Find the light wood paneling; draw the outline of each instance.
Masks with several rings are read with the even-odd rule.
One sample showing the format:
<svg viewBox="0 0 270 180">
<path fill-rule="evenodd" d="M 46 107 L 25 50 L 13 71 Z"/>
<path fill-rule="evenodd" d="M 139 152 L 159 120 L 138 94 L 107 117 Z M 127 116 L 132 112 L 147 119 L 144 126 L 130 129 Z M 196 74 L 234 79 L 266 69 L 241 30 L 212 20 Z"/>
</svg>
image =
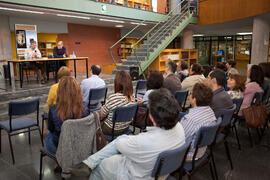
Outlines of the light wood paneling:
<svg viewBox="0 0 270 180">
<path fill-rule="evenodd" d="M 199 22 L 198 20 L 199 25 L 204 25 L 209 24 L 220 23 L 239 19 L 257 15 L 262 14 L 268 12 L 270 12 L 270 0 L 202 0 L 204 1 L 200 1 L 199 6 Z"/>
</svg>

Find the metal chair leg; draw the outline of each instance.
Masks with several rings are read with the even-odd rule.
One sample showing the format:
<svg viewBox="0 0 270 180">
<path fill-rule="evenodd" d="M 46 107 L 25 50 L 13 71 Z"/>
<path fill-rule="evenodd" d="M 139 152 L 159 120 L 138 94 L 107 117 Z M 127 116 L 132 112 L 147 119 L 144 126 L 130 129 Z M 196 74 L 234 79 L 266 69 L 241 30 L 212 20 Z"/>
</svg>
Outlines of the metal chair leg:
<svg viewBox="0 0 270 180">
<path fill-rule="evenodd" d="M 40 167 L 39 180 L 42 180 L 42 172 L 43 158 L 43 153 L 40 153 Z"/>
<path fill-rule="evenodd" d="M 210 162 L 212 158 L 212 160 L 214 172 L 216 179 L 217 180 L 218 180 L 218 176 L 216 167 L 214 157 L 212 150 L 211 148 L 210 153 L 210 159 L 211 157 Z M 211 162 L 210 163 L 211 165 Z"/>
<path fill-rule="evenodd" d="M 238 149 L 241 150 L 241 147 L 238 135 L 238 133 L 237 129 L 235 125 L 233 125 L 233 129 L 235 130 L 235 133 L 238 145 Z"/>
<path fill-rule="evenodd" d="M 29 127 L 28 130 L 28 135 L 29 145 L 31 145 L 31 133 L 29 132 L 31 132 Z"/>
<path fill-rule="evenodd" d="M 249 138 L 251 147 L 253 147 L 253 144 L 251 135 L 249 127 L 247 127 Z"/>
<path fill-rule="evenodd" d="M 225 139 L 224 144 L 225 148 L 229 162 L 230 162 L 231 170 L 233 170 L 233 165 L 230 153 L 228 145 L 228 143 Z"/>
<path fill-rule="evenodd" d="M 15 161 L 13 149 L 12 145 L 11 138 L 10 134 L 8 132 L 8 137 L 9 141 L 10 149 L 12 157 L 12 161 L 14 165 L 15 163 Z"/>
<path fill-rule="evenodd" d="M 1 135 L 1 127 L 0 130 L 0 154 L 1 152 L 1 138 L 2 140 Z"/>
<path fill-rule="evenodd" d="M 215 180 L 215 178 L 213 170 L 211 163 L 211 160 L 209 163 L 210 171 L 212 179 L 213 180 Z"/>
<path fill-rule="evenodd" d="M 38 130 L 40 135 L 42 146 L 44 147 L 43 134 L 41 132 L 40 128 L 38 126 Z"/>
</svg>

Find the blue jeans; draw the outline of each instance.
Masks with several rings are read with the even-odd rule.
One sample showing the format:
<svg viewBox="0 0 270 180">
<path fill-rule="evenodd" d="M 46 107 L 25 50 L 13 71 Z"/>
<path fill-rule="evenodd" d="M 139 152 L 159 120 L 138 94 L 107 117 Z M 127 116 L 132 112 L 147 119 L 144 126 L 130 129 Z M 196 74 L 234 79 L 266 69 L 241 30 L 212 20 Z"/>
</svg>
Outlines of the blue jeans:
<svg viewBox="0 0 270 180">
<path fill-rule="evenodd" d="M 92 174 L 91 172 L 90 180 L 101 180 L 99 179 L 107 180 L 105 179 L 112 180 L 117 179 L 117 169 L 122 158 L 122 155 L 120 155 L 118 149 L 117 151 L 116 143 L 118 139 L 116 139 L 110 143 L 103 148 L 103 149 L 92 155 L 82 162 L 92 169 Z"/>
<path fill-rule="evenodd" d="M 56 152 L 57 148 L 54 143 L 53 140 L 53 136 L 51 132 L 49 131 L 48 131 L 45 137 L 45 146 L 48 152 L 54 155 L 56 155 Z"/>
</svg>

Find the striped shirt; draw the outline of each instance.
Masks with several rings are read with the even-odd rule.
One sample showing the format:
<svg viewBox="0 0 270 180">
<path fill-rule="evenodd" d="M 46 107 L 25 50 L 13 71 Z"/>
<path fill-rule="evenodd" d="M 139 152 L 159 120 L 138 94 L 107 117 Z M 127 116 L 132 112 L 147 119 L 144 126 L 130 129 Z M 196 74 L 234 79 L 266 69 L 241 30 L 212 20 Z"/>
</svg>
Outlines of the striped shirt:
<svg viewBox="0 0 270 180">
<path fill-rule="evenodd" d="M 107 99 L 105 104 L 103 107 L 103 114 L 106 118 L 104 121 L 104 122 L 109 128 L 113 128 L 112 115 L 113 117 L 113 110 L 118 107 L 125 106 L 127 106 L 135 103 L 135 101 L 133 101 L 129 102 L 126 97 L 121 93 L 117 93 L 110 95 L 108 99 Z M 129 122 L 121 122 L 115 123 L 115 130 L 120 130 L 128 128 L 128 127 L 131 122 L 132 121 L 127 121 Z"/>
<path fill-rule="evenodd" d="M 190 108 L 189 111 L 190 112 L 181 119 L 181 123 L 184 129 L 186 138 L 191 137 L 193 136 L 192 145 L 189 153 L 188 154 L 188 158 L 192 158 L 195 150 L 194 143 L 193 145 L 196 132 L 203 126 L 207 126 L 211 124 L 216 121 L 216 117 L 212 109 L 208 106 L 202 106 L 200 107 Z M 196 158 L 198 159 L 203 156 L 205 152 L 207 147 L 203 147 L 199 149 Z"/>
</svg>

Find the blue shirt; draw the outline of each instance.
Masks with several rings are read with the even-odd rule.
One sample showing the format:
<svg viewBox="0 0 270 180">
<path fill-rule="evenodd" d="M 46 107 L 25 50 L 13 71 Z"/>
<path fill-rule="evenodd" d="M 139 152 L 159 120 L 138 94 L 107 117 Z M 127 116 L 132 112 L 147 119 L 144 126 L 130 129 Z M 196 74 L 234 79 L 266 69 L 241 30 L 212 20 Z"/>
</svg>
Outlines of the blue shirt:
<svg viewBox="0 0 270 180">
<path fill-rule="evenodd" d="M 99 88 L 105 87 L 106 85 L 103 79 L 99 78 L 100 77 L 96 75 L 92 75 L 91 77 L 82 81 L 80 86 L 81 88 L 83 99 L 83 101 L 84 107 L 88 107 L 89 101 L 89 95 L 90 89 Z M 98 102 L 96 102 L 91 102 L 91 104 L 94 104 Z"/>
</svg>

